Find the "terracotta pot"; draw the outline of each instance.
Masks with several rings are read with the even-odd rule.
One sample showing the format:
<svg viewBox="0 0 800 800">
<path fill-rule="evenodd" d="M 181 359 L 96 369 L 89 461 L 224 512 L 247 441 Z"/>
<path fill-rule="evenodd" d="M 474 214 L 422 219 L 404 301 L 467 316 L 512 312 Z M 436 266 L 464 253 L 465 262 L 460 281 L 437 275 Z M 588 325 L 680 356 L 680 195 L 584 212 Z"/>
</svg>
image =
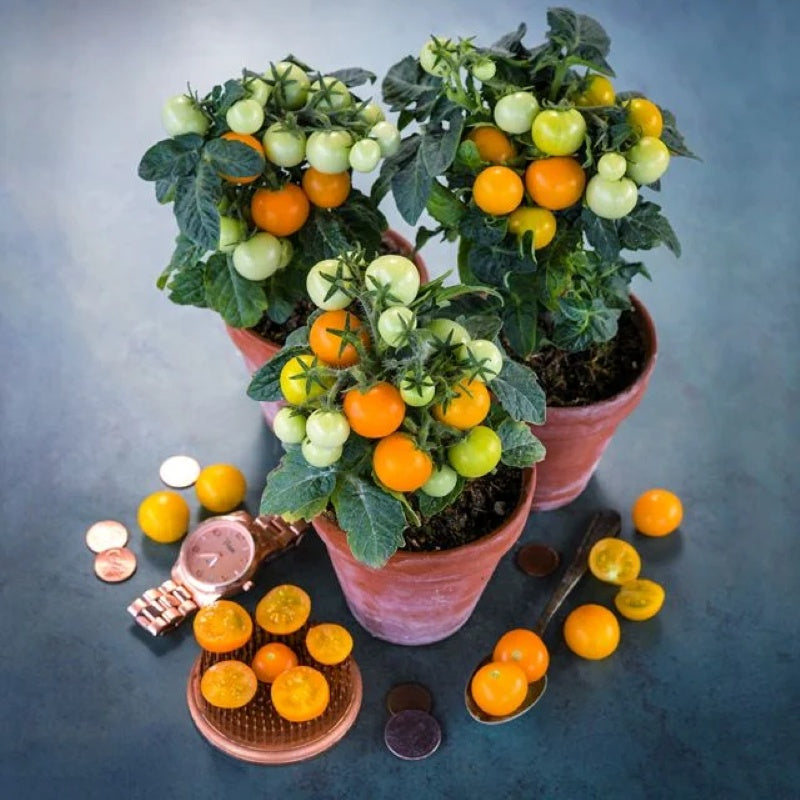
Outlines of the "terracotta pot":
<svg viewBox="0 0 800 800">
<path fill-rule="evenodd" d="M 250 375 L 254 374 L 260 367 L 280 350 L 281 346 L 263 337 L 250 329 L 238 329 L 226 325 L 227 333 L 240 352 Z M 394 230 L 386 230 L 383 235 L 383 240 L 386 244 L 402 253 L 411 254 L 414 246 Z M 284 405 L 283 401 L 260 403 L 263 415 L 270 428 L 279 409 Z M 428 282 L 429 277 L 425 263 L 419 255 L 415 254 L 412 259 L 419 270 L 422 283 Z"/>
<path fill-rule="evenodd" d="M 532 508 L 539 511 L 556 509 L 569 503 L 583 491 L 598 465 L 602 455 L 618 426 L 638 405 L 647 387 L 657 357 L 657 338 L 652 318 L 638 299 L 632 296 L 638 327 L 643 335 L 646 355 L 642 370 L 636 381 L 626 389 L 609 399 L 586 406 L 570 407 L 546 407 L 546 423 L 542 426 L 532 426 L 533 431 L 547 448 L 546 459 L 538 465 L 537 492 Z"/>
<path fill-rule="evenodd" d="M 482 538 L 463 546 L 444 551 L 415 553 L 397 552 L 381 569 L 372 569 L 354 558 L 347 544 L 346 535 L 328 516 L 320 515 L 313 520 L 313 525 L 326 547 L 350 611 L 361 626 L 375 637 L 397 644 L 418 645 L 439 641 L 456 632 L 467 621 L 500 560 L 519 538 L 527 521 L 536 484 L 536 471 L 534 467 L 522 472 L 522 492 L 518 505 L 504 524 Z"/>
</svg>

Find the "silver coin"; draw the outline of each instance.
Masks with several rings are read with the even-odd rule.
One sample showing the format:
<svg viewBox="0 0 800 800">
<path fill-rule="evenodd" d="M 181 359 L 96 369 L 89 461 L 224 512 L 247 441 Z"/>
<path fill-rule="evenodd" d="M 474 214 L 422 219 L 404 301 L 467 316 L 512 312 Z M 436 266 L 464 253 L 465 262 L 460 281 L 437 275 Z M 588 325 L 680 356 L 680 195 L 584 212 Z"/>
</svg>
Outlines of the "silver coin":
<svg viewBox="0 0 800 800">
<path fill-rule="evenodd" d="M 435 718 L 429 713 L 415 709 L 408 709 L 397 713 L 390 717 L 385 728 L 385 743 L 390 752 L 403 760 L 421 760 L 433 754 L 439 747 L 442 737 L 441 727 Z"/>
<path fill-rule="evenodd" d="M 159 472 L 160 477 L 163 483 L 172 488 L 186 488 L 191 486 L 196 482 L 201 470 L 199 463 L 193 458 L 183 455 L 177 455 L 166 459 L 161 465 Z"/>
<path fill-rule="evenodd" d="M 105 520 L 94 523 L 86 532 L 85 540 L 88 547 L 93 553 L 98 553 L 111 548 L 123 547 L 127 543 L 129 534 L 127 529 L 122 523 L 112 520 Z"/>
</svg>

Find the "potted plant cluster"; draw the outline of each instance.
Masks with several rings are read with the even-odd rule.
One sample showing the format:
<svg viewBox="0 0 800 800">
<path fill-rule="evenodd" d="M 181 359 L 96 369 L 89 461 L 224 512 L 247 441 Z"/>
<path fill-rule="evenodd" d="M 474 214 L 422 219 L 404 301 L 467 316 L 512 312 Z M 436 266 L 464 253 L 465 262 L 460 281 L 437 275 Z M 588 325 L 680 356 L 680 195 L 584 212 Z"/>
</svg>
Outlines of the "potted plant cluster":
<svg viewBox="0 0 800 800">
<path fill-rule="evenodd" d="M 532 49 L 523 44 L 525 24 L 489 47 L 480 47 L 471 39 L 430 38 L 417 57 L 407 56 L 391 68 L 383 82 L 383 97 L 406 133 L 397 152 L 385 160 L 371 194 L 377 202 L 391 190 L 402 217 L 414 225 L 426 209 L 438 227 L 418 231 L 417 245 L 438 234 L 457 243 L 461 281 L 493 288 L 487 301 L 502 319 L 500 338 L 517 362 L 534 367 L 547 393 L 547 421 L 537 432 L 547 448 L 547 458 L 539 467 L 534 509 L 564 506 L 584 489 L 618 423 L 640 402 L 657 355 L 655 330 L 646 309 L 629 292 L 635 275 L 649 276 L 643 263 L 626 259 L 624 253 L 665 245 L 677 256 L 681 251 L 676 235 L 649 192 L 657 192 L 672 156 L 692 156 L 668 111 L 634 92 L 617 92 L 610 80 L 615 75 L 607 60 L 610 40 L 596 20 L 561 7 L 548 10 L 546 41 Z"/>
<path fill-rule="evenodd" d="M 279 465 L 268 475 L 260 511 L 311 522 L 326 546 L 349 607 L 360 624 L 377 637 L 401 644 L 421 644 L 445 638 L 464 624 L 502 556 L 520 536 L 530 509 L 536 475 L 531 468 L 544 454 L 530 426 L 543 420 L 544 396 L 531 370 L 509 358 L 494 342 L 500 330 L 500 317 L 482 312 L 487 292 L 460 285 L 444 287 L 444 277 L 421 286 L 418 272 L 410 260 L 399 255 L 370 256 L 358 249 L 315 264 L 308 274 L 307 288 L 316 308 L 305 325 L 290 334 L 284 347 L 254 375 L 248 394 L 257 401 L 287 401 L 275 418 L 273 430 L 287 450 Z"/>
</svg>

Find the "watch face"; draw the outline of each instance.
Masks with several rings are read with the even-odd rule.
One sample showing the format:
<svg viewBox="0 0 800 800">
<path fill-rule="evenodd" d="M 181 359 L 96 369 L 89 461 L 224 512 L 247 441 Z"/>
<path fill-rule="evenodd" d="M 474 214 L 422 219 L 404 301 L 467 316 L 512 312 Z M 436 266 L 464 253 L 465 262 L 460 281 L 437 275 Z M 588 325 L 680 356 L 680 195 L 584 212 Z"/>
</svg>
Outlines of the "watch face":
<svg viewBox="0 0 800 800">
<path fill-rule="evenodd" d="M 241 578 L 245 573 L 252 562 L 254 555 L 254 543 L 252 537 L 244 524 L 230 520 L 210 520 L 197 528 L 187 541 L 183 553 L 184 566 L 189 575 L 198 582 L 210 585 L 230 584 Z"/>
</svg>

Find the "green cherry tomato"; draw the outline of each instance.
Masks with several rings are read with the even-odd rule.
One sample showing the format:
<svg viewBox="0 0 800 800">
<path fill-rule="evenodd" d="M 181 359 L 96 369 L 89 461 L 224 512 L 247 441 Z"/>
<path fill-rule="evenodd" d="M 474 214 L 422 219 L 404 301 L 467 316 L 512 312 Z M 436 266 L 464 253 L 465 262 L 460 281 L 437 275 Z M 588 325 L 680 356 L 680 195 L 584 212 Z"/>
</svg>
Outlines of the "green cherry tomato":
<svg viewBox="0 0 800 800">
<path fill-rule="evenodd" d="M 279 269 L 282 253 L 281 243 L 278 238 L 267 232 L 259 232 L 247 240 L 236 245 L 233 251 L 232 261 L 235 269 L 243 277 L 249 280 L 256 281 L 264 280 L 272 275 Z"/>
<path fill-rule="evenodd" d="M 308 370 L 320 366 L 320 362 L 311 354 L 301 354 L 289 360 L 283 367 L 280 374 L 280 388 L 285 399 L 292 405 L 301 405 L 309 400 L 318 397 L 327 389 L 318 382 L 307 377 Z"/>
<path fill-rule="evenodd" d="M 536 116 L 540 110 L 539 104 L 535 96 L 529 92 L 520 91 L 504 96 L 498 100 L 494 110 L 494 119 L 498 127 L 507 133 L 522 134 L 529 132 Z"/>
<path fill-rule="evenodd" d="M 269 126 L 262 137 L 262 142 L 267 159 L 278 166 L 291 167 L 298 165 L 304 160 L 306 148 L 306 137 L 304 132 L 298 129 L 289 129 L 281 122 L 276 122 Z"/>
<path fill-rule="evenodd" d="M 422 375 L 418 380 L 412 371 L 408 371 L 401 381 L 399 389 L 401 397 L 406 404 L 413 407 L 421 407 L 429 405 L 434 400 L 435 390 L 435 385 L 432 379 L 426 375 Z"/>
<path fill-rule="evenodd" d="M 350 288 L 354 287 L 352 271 L 346 263 L 337 259 L 326 259 L 316 263 L 309 271 L 306 278 L 306 286 L 309 297 L 318 308 L 328 311 L 345 309 L 352 301 L 352 297 L 338 287 L 334 288 L 334 281 L 339 280 L 342 288 Z"/>
<path fill-rule="evenodd" d="M 592 75 L 585 83 L 585 89 L 579 94 L 574 97 L 575 105 L 583 107 L 590 106 L 612 106 L 615 102 L 615 91 L 609 79 L 601 75 Z"/>
<path fill-rule="evenodd" d="M 281 247 L 281 255 L 278 267 L 278 269 L 283 269 L 291 263 L 294 253 L 294 248 L 291 241 L 287 238 L 279 239 Z"/>
<path fill-rule="evenodd" d="M 193 98 L 186 95 L 177 95 L 167 100 L 162 108 L 162 124 L 167 133 L 172 137 L 189 133 L 205 135 L 209 128 L 210 122 Z"/>
<path fill-rule="evenodd" d="M 263 107 L 267 102 L 272 91 L 272 87 L 259 78 L 250 78 L 245 80 L 244 87 L 248 93 L 250 98 L 257 102 Z"/>
<path fill-rule="evenodd" d="M 380 121 L 373 126 L 369 133 L 369 137 L 374 139 L 378 142 L 382 157 L 388 157 L 393 155 L 399 150 L 401 142 L 401 137 L 399 131 L 395 125 L 387 121 Z"/>
<path fill-rule="evenodd" d="M 306 418 L 301 414 L 289 407 L 284 407 L 278 411 L 273 421 L 273 431 L 276 437 L 284 444 L 299 444 L 305 439 L 306 423 Z"/>
<path fill-rule="evenodd" d="M 301 450 L 303 455 L 307 462 L 313 467 L 322 468 L 330 466 L 335 463 L 342 457 L 342 446 L 327 447 L 319 446 L 307 438 L 302 441 Z"/>
<path fill-rule="evenodd" d="M 383 121 L 385 117 L 384 113 L 380 106 L 374 102 L 370 101 L 358 111 L 358 117 L 367 124 L 373 126 L 379 122 Z"/>
<path fill-rule="evenodd" d="M 328 174 L 336 174 L 346 171 L 349 167 L 349 152 L 352 145 L 352 139 L 349 133 L 345 131 L 315 131 L 309 136 L 306 147 L 306 157 L 310 165 L 320 172 Z"/>
<path fill-rule="evenodd" d="M 638 197 L 638 189 L 633 180 L 623 177 L 616 180 L 609 180 L 598 174 L 591 178 L 587 185 L 585 195 L 587 207 L 599 217 L 606 219 L 619 219 L 630 213 L 636 205 Z"/>
<path fill-rule="evenodd" d="M 236 246 L 244 237 L 246 228 L 243 221 L 229 216 L 220 215 L 220 226 L 219 251 L 224 252 L 231 252 Z"/>
<path fill-rule="evenodd" d="M 341 447 L 347 440 L 350 434 L 350 426 L 344 414 L 339 411 L 321 410 L 313 411 L 306 421 L 306 437 L 316 446 L 327 448 Z"/>
<path fill-rule="evenodd" d="M 387 344 L 393 347 L 400 347 L 405 344 L 408 338 L 408 332 L 416 327 L 417 323 L 415 312 L 404 306 L 393 306 L 383 311 L 380 315 L 378 321 L 378 330 L 381 337 Z"/>
<path fill-rule="evenodd" d="M 605 153 L 599 160 L 597 166 L 597 172 L 599 176 L 607 180 L 612 181 L 618 180 L 624 176 L 627 167 L 627 163 L 624 157 L 618 153 Z"/>
<path fill-rule="evenodd" d="M 343 82 L 331 76 L 324 76 L 313 81 L 309 88 L 309 99 L 312 105 L 318 110 L 327 113 L 349 107 L 352 103 L 352 96 Z"/>
<path fill-rule="evenodd" d="M 435 468 L 427 482 L 421 487 L 421 491 L 426 494 L 433 497 L 444 497 L 451 493 L 456 485 L 458 478 L 458 474 L 450 467 L 443 464 L 440 468 Z"/>
<path fill-rule="evenodd" d="M 290 110 L 296 110 L 300 108 L 306 103 L 310 81 L 304 70 L 293 62 L 283 61 L 273 65 L 262 76 L 273 84 L 274 96 L 280 106 Z"/>
<path fill-rule="evenodd" d="M 446 55 L 454 53 L 455 48 L 451 40 L 445 37 L 440 37 L 434 36 L 427 40 L 421 49 L 419 56 L 420 65 L 424 71 L 431 75 L 439 77 L 443 77 L 447 75 L 451 72 L 451 68 L 446 59 Z"/>
<path fill-rule="evenodd" d="M 476 478 L 485 475 L 495 468 L 499 462 L 502 452 L 501 438 L 490 428 L 480 425 L 471 429 L 462 440 L 448 449 L 448 461 L 458 474 L 466 478 Z"/>
<path fill-rule="evenodd" d="M 582 114 L 577 109 L 561 110 L 549 109 L 539 113 L 533 121 L 532 130 L 533 141 L 537 148 L 544 153 L 554 156 L 565 156 L 574 153 L 584 141 L 586 132 L 586 124 Z"/>
<path fill-rule="evenodd" d="M 497 346 L 489 340 L 475 339 L 460 346 L 456 352 L 459 359 L 468 373 L 470 378 L 484 382 L 491 381 L 500 374 L 503 366 L 502 354 Z"/>
<path fill-rule="evenodd" d="M 389 291 L 386 300 L 387 305 L 393 305 L 404 306 L 410 304 L 415 298 L 420 286 L 420 276 L 416 266 L 411 260 L 403 256 L 395 255 L 384 255 L 378 257 L 369 264 L 365 273 L 366 286 L 370 289 L 375 289 L 379 287 L 388 287 Z"/>
<path fill-rule="evenodd" d="M 491 59 L 487 58 L 478 61 L 471 66 L 470 69 L 471 74 L 479 81 L 484 82 L 491 80 L 496 74 L 496 65 Z"/>
<path fill-rule="evenodd" d="M 371 139 L 362 139 L 354 144 L 349 153 L 349 161 L 350 165 L 355 171 L 367 173 L 373 171 L 377 166 L 381 158 L 381 151 L 379 143 L 375 140 Z"/>
<path fill-rule="evenodd" d="M 433 320 L 426 326 L 441 343 L 446 343 L 452 346 L 465 344 L 472 339 L 465 328 L 459 324 L 449 319 L 440 318 Z"/>
<path fill-rule="evenodd" d="M 247 98 L 236 102 L 230 107 L 226 113 L 226 122 L 232 131 L 243 134 L 252 134 L 259 130 L 263 124 L 265 117 L 263 107 L 254 98 Z"/>
<path fill-rule="evenodd" d="M 667 169 L 670 161 L 670 154 L 668 148 L 660 139 L 650 136 L 643 136 L 626 154 L 627 165 L 626 174 L 640 185 L 650 184 L 660 179 Z"/>
</svg>

